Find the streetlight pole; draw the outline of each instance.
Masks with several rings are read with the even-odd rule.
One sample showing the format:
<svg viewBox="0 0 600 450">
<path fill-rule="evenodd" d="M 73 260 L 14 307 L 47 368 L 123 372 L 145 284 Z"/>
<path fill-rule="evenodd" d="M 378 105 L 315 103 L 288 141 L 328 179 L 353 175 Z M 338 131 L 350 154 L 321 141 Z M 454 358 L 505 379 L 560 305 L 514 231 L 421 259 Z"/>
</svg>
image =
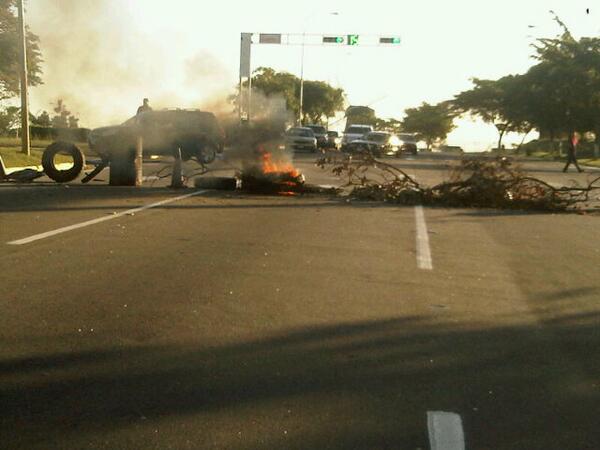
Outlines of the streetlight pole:
<svg viewBox="0 0 600 450">
<path fill-rule="evenodd" d="M 30 152 L 29 114 L 28 105 L 28 88 L 27 65 L 26 40 L 26 35 L 23 5 L 23 0 L 18 0 L 18 11 L 20 52 L 20 65 L 21 121 L 21 126 L 22 130 L 21 134 L 22 152 L 23 153 L 29 156 Z"/>
<path fill-rule="evenodd" d="M 305 30 L 302 35 L 302 40 L 301 63 L 301 67 L 300 88 L 299 111 L 299 125 L 302 126 L 303 114 L 303 102 L 304 80 L 303 76 L 304 72 L 304 66 L 305 44 Z"/>
</svg>

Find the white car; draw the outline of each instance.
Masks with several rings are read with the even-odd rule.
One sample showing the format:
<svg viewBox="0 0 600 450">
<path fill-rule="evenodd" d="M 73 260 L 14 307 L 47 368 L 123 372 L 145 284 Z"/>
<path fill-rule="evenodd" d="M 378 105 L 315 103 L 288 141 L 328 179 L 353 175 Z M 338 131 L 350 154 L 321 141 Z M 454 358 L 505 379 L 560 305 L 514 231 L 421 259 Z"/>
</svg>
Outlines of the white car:
<svg viewBox="0 0 600 450">
<path fill-rule="evenodd" d="M 287 130 L 285 134 L 285 148 L 292 151 L 301 150 L 306 150 L 312 152 L 317 152 L 317 140 L 312 129 L 305 127 L 294 127 Z"/>
<path fill-rule="evenodd" d="M 366 134 L 373 131 L 373 127 L 370 125 L 351 125 L 345 130 L 342 140 L 342 150 L 344 151 L 349 143 L 355 140 L 360 139 Z"/>
</svg>

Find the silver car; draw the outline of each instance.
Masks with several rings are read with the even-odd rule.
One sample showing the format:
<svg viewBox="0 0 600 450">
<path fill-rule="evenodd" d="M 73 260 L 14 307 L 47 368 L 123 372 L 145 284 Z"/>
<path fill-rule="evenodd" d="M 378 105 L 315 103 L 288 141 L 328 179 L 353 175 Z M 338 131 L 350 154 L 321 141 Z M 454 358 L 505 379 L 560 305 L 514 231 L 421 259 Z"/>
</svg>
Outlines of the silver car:
<svg viewBox="0 0 600 450">
<path fill-rule="evenodd" d="M 291 127 L 285 134 L 285 146 L 286 150 L 296 151 L 297 150 L 304 150 L 312 152 L 317 152 L 317 140 L 314 133 L 310 128 L 302 127 Z"/>
</svg>

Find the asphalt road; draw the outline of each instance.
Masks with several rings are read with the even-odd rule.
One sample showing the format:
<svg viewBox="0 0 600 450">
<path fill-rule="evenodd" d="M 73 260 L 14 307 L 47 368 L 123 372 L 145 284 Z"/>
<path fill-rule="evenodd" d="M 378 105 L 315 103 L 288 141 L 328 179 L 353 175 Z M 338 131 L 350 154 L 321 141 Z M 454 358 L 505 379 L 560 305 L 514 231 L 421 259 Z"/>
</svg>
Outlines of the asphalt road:
<svg viewBox="0 0 600 450">
<path fill-rule="evenodd" d="M 45 449 L 291 448 L 428 449 L 427 411 L 450 411 L 460 415 L 468 449 L 594 449 L 600 447 L 600 303 L 600 215 L 515 213 L 490 210 L 424 208 L 424 222 L 418 222 L 416 208 L 349 202 L 327 196 L 273 197 L 221 192 L 174 191 L 163 187 L 164 179 L 151 188 L 114 188 L 99 182 L 61 186 L 41 181 L 29 186 L 0 185 L 0 217 L 2 293 L 0 297 L 0 448 Z M 432 155 L 396 162 L 419 179 L 430 184 L 443 177 L 451 159 Z M 558 163 L 526 162 L 527 169 L 553 183 L 582 182 L 594 174 L 562 174 Z M 311 183 L 336 184 L 336 177 L 313 167 L 312 157 L 302 156 L 295 162 Z M 40 234 L 89 221 L 89 225 L 45 237 Z M 130 210 L 169 199 L 168 203 L 137 211 Z M 221 174 L 232 170 L 228 161 L 220 161 Z M 419 263 L 428 250 L 431 270 Z M 34 236 L 38 239 L 21 245 L 7 244 Z M 161 164 L 148 164 L 144 170 L 149 174 Z"/>
</svg>

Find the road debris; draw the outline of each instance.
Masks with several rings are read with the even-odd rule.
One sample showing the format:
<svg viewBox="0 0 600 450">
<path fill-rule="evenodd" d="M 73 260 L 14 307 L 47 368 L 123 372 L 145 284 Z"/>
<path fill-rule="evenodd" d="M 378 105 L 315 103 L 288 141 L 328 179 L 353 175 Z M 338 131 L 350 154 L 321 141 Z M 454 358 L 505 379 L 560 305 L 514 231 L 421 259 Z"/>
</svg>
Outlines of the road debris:
<svg viewBox="0 0 600 450">
<path fill-rule="evenodd" d="M 475 207 L 507 209 L 562 211 L 576 208 L 590 200 L 590 193 L 600 188 L 600 177 L 595 178 L 585 186 L 576 185 L 555 187 L 544 181 L 528 175 L 510 159 L 503 157 L 490 158 L 474 157 L 465 157 L 451 171 L 449 180 L 430 187 L 419 183 L 401 169 L 377 159 L 367 151 L 358 155 L 325 157 L 318 161 L 317 165 L 323 168 L 330 168 L 334 175 L 346 177 L 346 182 L 342 187 L 351 188 L 350 197 L 362 200 L 374 200 L 406 205 L 430 205 L 452 207 Z"/>
</svg>

